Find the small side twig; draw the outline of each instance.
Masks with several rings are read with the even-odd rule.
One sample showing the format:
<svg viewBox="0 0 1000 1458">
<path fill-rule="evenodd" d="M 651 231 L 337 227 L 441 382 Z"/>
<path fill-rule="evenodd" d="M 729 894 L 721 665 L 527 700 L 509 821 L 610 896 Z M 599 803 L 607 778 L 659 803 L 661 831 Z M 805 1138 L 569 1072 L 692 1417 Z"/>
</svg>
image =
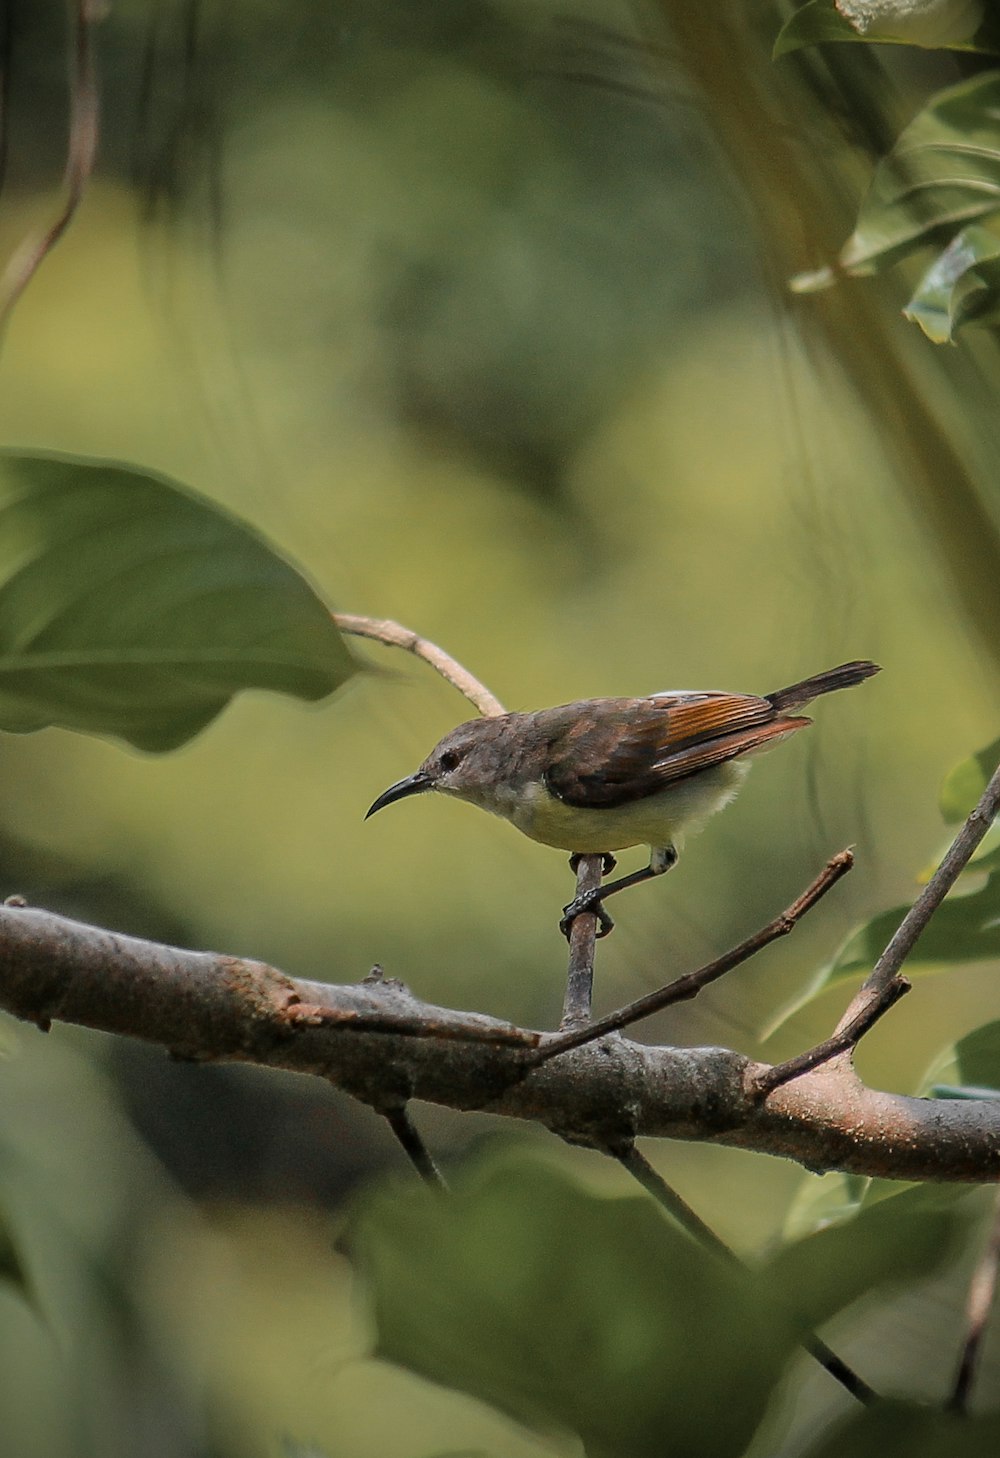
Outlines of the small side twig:
<svg viewBox="0 0 1000 1458">
<path fill-rule="evenodd" d="M 684 975 L 585 1027 L 569 1029 L 545 1041 L 532 1058 L 532 1064 L 536 1066 L 575 1048 L 618 1031 L 675 1003 L 695 997 L 703 988 L 744 962 L 775 940 L 791 932 L 800 919 L 812 908 L 853 865 L 853 853 L 846 848 L 832 857 L 823 870 L 797 899 L 774 920 L 716 960 L 691 973 Z"/>
<path fill-rule="evenodd" d="M 460 663 L 436 644 L 394 621 L 347 613 L 333 613 L 333 621 L 342 632 L 371 639 L 387 646 L 397 647 L 409 652 L 428 663 L 448 682 L 467 698 L 482 715 L 489 717 L 501 716 L 507 712 L 500 701 Z"/>
<path fill-rule="evenodd" d="M 56 245 L 70 224 L 81 203 L 95 163 L 99 132 L 99 91 L 95 66 L 93 37 L 96 24 L 104 18 L 108 8 L 104 0 L 75 0 L 74 52 L 70 81 L 70 120 L 63 182 L 65 196 L 62 207 L 50 224 L 39 232 L 31 232 L 15 250 L 0 277 L 0 338 L 6 329 L 15 306 L 43 261 Z"/>
<path fill-rule="evenodd" d="M 752 1091 L 754 1096 L 763 1099 L 776 1089 L 842 1054 L 853 1050 L 864 1036 L 885 1013 L 911 989 L 912 984 L 903 975 L 897 975 L 880 989 L 870 988 L 854 999 L 852 1016 L 840 1026 L 834 1034 L 811 1049 L 790 1059 L 754 1074 Z"/>
<path fill-rule="evenodd" d="M 931 879 L 905 916 L 863 985 L 861 992 L 882 988 L 893 979 L 946 895 L 968 863 L 973 853 L 988 831 L 1000 808 L 1000 766 L 998 766 L 978 803 L 965 822 Z M 844 1018 L 854 1015 L 853 1003 Z"/>
<path fill-rule="evenodd" d="M 702 1219 L 664 1179 L 631 1142 L 607 1151 L 698 1243 L 728 1263 L 744 1269 L 744 1262 Z M 877 1392 L 813 1331 L 802 1337 L 802 1345 L 849 1393 L 862 1403 L 877 1401 Z"/>
<path fill-rule="evenodd" d="M 577 1029 L 589 1023 L 591 1014 L 595 950 L 599 920 L 596 913 L 582 912 L 575 917 L 570 928 L 567 984 L 562 1018 L 560 1029 Z M 602 878 L 603 858 L 600 854 L 579 856 L 577 863 L 576 897 L 592 892 L 600 886 Z"/>
<path fill-rule="evenodd" d="M 948 1409 L 955 1412 L 966 1411 L 979 1356 L 988 1321 L 994 1304 L 1000 1263 L 1000 1188 L 995 1198 L 993 1215 L 986 1245 L 977 1263 L 970 1282 L 966 1306 L 966 1335 Z"/>
<path fill-rule="evenodd" d="M 443 1189 L 447 1186 L 422 1137 L 410 1118 L 407 1107 L 401 1104 L 382 1111 L 388 1124 L 421 1179 L 430 1186 Z"/>
</svg>

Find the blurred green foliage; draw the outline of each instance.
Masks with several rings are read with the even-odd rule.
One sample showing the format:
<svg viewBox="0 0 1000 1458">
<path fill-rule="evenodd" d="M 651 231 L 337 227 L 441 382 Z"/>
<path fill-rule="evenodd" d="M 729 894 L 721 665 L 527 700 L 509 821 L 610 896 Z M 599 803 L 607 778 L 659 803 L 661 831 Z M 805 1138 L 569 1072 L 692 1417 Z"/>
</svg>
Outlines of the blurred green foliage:
<svg viewBox="0 0 1000 1458">
<path fill-rule="evenodd" d="M 635 895 L 598 960 L 598 1000 L 609 1006 L 705 959 L 780 910 L 840 843 L 858 842 L 860 870 L 780 950 L 649 1029 L 649 1037 L 758 1048 L 758 1033 L 853 925 L 909 898 L 940 837 L 934 788 L 955 760 L 996 736 L 1000 595 L 996 339 L 985 329 L 937 352 L 898 316 L 926 260 L 810 298 L 789 298 L 784 280 L 829 262 L 853 224 L 880 151 L 939 89 L 976 75 L 977 59 L 834 45 L 769 59 L 788 7 L 765 0 L 711 7 L 617 3 L 306 3 L 119 0 L 99 33 L 105 117 L 101 166 L 79 216 L 19 304 L 0 355 L 0 439 L 7 447 L 123 460 L 182 481 L 263 533 L 339 607 L 397 617 L 455 652 L 513 708 L 686 685 L 765 691 L 846 658 L 872 655 L 888 670 L 862 693 L 820 706 L 812 733 L 758 766 L 738 804 L 691 845 L 668 884 Z M 466 1450 L 510 1458 L 579 1453 L 575 1437 L 536 1437 L 478 1403 L 369 1357 L 372 1336 L 328 1215 L 349 1187 L 395 1157 L 374 1117 L 291 1081 L 164 1064 L 157 1056 L 61 1030 L 13 1030 L 1 1069 L 4 1215 L 41 1317 L 10 1282 L 0 1287 L 6 1445 L 33 1458 L 273 1458 L 287 1444 L 341 1458 L 413 1458 Z M 297 974 L 349 981 L 378 960 L 425 996 L 551 1027 L 560 1009 L 563 947 L 555 922 L 572 882 L 559 858 L 453 803 L 425 803 L 364 826 L 364 808 L 470 708 L 421 666 L 371 651 L 373 666 L 320 708 L 246 694 L 180 754 L 157 759 L 57 730 L 0 742 L 0 849 L 7 891 L 116 926 L 266 958 Z M 9 7 L 7 169 L 0 201 L 0 250 L 52 215 L 64 148 L 66 9 L 43 0 Z M 836 1319 L 835 1336 L 871 1380 L 917 1401 L 944 1397 L 960 1339 L 971 1244 L 962 1260 Z M 924 983 L 861 1048 L 862 1073 L 885 1087 L 913 1088 L 932 1059 L 1000 1012 L 989 965 L 974 962 Z M 801 1172 L 730 1151 L 686 1147 L 657 1153 L 675 1186 L 744 1254 L 779 1242 Z M 802 1452 L 845 1409 L 826 1378 L 799 1367 L 756 1438 L 758 1458 Z M 847 986 L 801 1008 L 767 1048 L 777 1058 L 828 1032 Z M 422 1110 L 428 1138 L 449 1164 L 494 1124 Z M 653 1213 L 632 1202 L 627 1218 L 695 1280 L 715 1280 Z M 615 1254 L 657 1274 L 664 1300 L 615 1311 L 609 1334 L 673 1309 L 659 1253 Z M 590 1229 L 622 1224 L 620 1210 L 557 1187 L 550 1204 Z M 561 1157 L 602 1196 L 624 1194 L 621 1174 L 571 1150 Z M 606 1275 L 588 1235 L 572 1272 L 582 1296 Z M 761 1390 L 715 1401 L 742 1435 Z M 671 1403 L 677 1373 L 641 1354 L 658 1402 Z M 985 1408 L 1000 1394 L 995 1341 L 976 1389 Z M 572 1250 L 549 1235 L 523 1259 L 565 1262 Z M 552 1342 L 574 1333 L 554 1296 L 546 1315 Z M 744 1345 L 766 1366 L 781 1324 Z M 381 1197 L 387 1249 L 396 1207 L 416 1195 Z M 827 1216 L 858 1193 L 823 1185 Z M 914 1452 L 935 1422 L 910 1414 Z M 496 1356 L 485 1322 L 467 1343 Z M 424 1280 L 416 1239 L 407 1279 Z M 861 1453 L 872 1423 L 849 1435 Z"/>
<path fill-rule="evenodd" d="M 799 1334 L 809 1332 L 883 1285 L 925 1279 L 953 1260 L 962 1219 L 954 1198 L 910 1192 L 866 1210 L 848 1227 L 832 1227 L 791 1245 L 752 1272 L 722 1261 L 673 1227 L 648 1201 L 595 1198 L 546 1163 L 502 1154 L 469 1171 L 449 1194 L 393 1184 L 365 1201 L 352 1224 L 351 1240 L 371 1287 L 379 1356 L 491 1403 L 543 1433 L 568 1429 L 581 1435 L 587 1455 L 743 1454 L 769 1403 Z"/>
<path fill-rule="evenodd" d="M 867 276 L 930 246 L 948 245 L 923 276 L 904 312 L 917 321 L 934 342 L 947 342 L 962 321 L 995 322 L 997 315 L 995 264 L 999 241 L 994 230 L 1000 206 L 1000 73 L 992 71 L 938 92 L 901 134 L 893 149 L 878 163 L 853 232 L 833 266 L 794 278 L 792 286 L 803 293 L 832 285 L 841 276 Z"/>
<path fill-rule="evenodd" d="M 912 1458 L 916 1453 L 922 1458 L 986 1458 L 995 1453 L 1000 1439 L 1000 1421 L 995 1415 L 970 1419 L 966 1416 L 932 1411 L 914 1404 L 888 1403 L 838 1425 L 833 1431 L 807 1450 L 807 1458 L 898 1458 Z"/>
</svg>

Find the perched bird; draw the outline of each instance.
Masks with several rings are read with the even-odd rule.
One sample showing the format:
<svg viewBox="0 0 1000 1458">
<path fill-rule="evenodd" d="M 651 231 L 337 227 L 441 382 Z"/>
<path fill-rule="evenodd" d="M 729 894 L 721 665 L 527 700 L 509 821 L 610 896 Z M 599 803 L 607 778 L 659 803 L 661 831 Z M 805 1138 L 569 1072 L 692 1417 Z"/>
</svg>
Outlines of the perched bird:
<svg viewBox="0 0 1000 1458">
<path fill-rule="evenodd" d="M 391 786 L 371 805 L 366 817 L 404 797 L 432 790 L 460 798 L 506 819 L 533 840 L 580 855 L 602 853 L 607 871 L 615 864 L 611 853 L 641 843 L 651 847 L 647 867 L 576 898 L 565 908 L 560 926 L 567 935 L 572 920 L 584 910 L 598 915 L 602 936 L 614 925 L 601 903 L 610 895 L 663 873 L 675 863 L 683 832 L 695 828 L 734 797 L 746 775 L 751 757 L 813 722 L 795 713 L 820 695 L 857 684 L 880 670 L 875 663 L 855 660 L 763 697 L 714 691 L 667 691 L 646 697 L 589 699 L 538 711 L 479 718 L 462 724 L 446 734 L 413 774 Z"/>
</svg>

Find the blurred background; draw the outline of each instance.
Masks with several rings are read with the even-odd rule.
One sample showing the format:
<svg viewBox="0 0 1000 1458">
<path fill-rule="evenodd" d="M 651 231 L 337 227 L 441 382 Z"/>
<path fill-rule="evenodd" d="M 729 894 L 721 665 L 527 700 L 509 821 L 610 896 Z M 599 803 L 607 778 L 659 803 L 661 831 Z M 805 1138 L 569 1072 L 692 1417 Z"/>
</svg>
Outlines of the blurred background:
<svg viewBox="0 0 1000 1458">
<path fill-rule="evenodd" d="M 828 1033 L 844 999 L 835 993 L 761 1036 L 857 921 L 911 894 L 943 841 L 936 788 L 949 766 L 997 735 L 1000 505 L 995 467 L 1000 356 L 985 330 L 938 351 L 899 316 L 907 278 L 854 281 L 820 297 L 787 294 L 788 275 L 828 262 L 849 232 L 873 162 L 929 94 L 979 63 L 886 48 L 833 46 L 770 62 L 785 6 L 761 0 L 702 7 L 609 0 L 442 0 L 428 8 L 381 0 L 118 0 L 97 35 L 103 126 L 99 164 L 78 215 L 17 306 L 0 354 L 1 443 L 110 458 L 169 473 L 235 511 L 275 541 L 338 609 L 396 618 L 448 648 L 513 709 L 684 686 L 766 692 L 854 656 L 876 658 L 886 672 L 859 690 L 817 704 L 815 728 L 757 764 L 737 804 L 690 843 L 670 878 L 624 899 L 598 959 L 597 1006 L 604 1010 L 706 960 L 780 911 L 842 844 L 857 845 L 858 869 L 786 944 L 642 1031 L 657 1042 L 721 1043 L 773 1059 Z M 366 1315 L 332 1237 L 354 1186 L 403 1160 L 376 1115 L 304 1080 L 170 1063 L 158 1052 L 59 1027 L 47 1037 L 11 1023 L 2 1030 L 3 1203 L 37 1283 L 34 1307 L 0 1287 L 5 1423 L 10 1453 L 186 1458 L 326 1452 L 337 1458 L 408 1458 L 472 1446 L 508 1458 L 577 1450 L 532 1440 L 483 1408 L 366 1358 Z M 564 857 L 455 802 L 416 800 L 364 824 L 366 807 L 472 709 L 424 665 L 359 644 L 372 667 L 320 708 L 246 694 L 189 748 L 161 759 L 59 731 L 0 741 L 0 858 L 5 894 L 141 935 L 261 958 L 301 977 L 352 982 L 378 961 L 426 999 L 549 1028 L 559 1021 L 565 954 L 556 920 L 574 885 Z M 2 7 L 9 92 L 0 227 L 3 254 L 57 210 L 67 125 L 68 8 L 54 0 L 10 0 Z M 716 1149 L 670 1146 L 648 1152 L 708 1221 L 743 1252 L 774 1241 L 806 1176 L 796 1167 Z M 909 1092 L 940 1047 L 1000 1011 L 995 977 L 975 966 L 925 983 L 865 1043 L 859 1066 L 870 1082 Z M 418 1108 L 415 1117 L 446 1166 L 485 1141 L 516 1137 L 492 1120 Z M 878 1343 L 876 1358 L 905 1374 L 953 1310 L 946 1292 Z M 600 1188 L 624 1188 L 593 1156 L 560 1155 Z"/>
</svg>

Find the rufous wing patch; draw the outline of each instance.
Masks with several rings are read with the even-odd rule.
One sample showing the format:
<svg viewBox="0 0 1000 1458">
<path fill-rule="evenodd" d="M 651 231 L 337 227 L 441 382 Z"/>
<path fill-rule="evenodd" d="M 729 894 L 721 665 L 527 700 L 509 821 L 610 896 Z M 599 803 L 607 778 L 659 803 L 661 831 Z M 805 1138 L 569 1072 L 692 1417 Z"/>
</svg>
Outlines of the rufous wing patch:
<svg viewBox="0 0 1000 1458">
<path fill-rule="evenodd" d="M 768 701 L 752 696 L 721 693 L 680 699 L 673 703 L 665 696 L 659 700 L 667 703 L 665 748 L 717 737 L 745 728 L 766 723 L 774 718 L 775 709 Z"/>
<path fill-rule="evenodd" d="M 588 725 L 579 721 L 554 743 L 545 779 L 550 791 L 567 804 L 590 808 L 611 808 L 656 794 L 672 783 L 742 755 L 754 753 L 811 722 L 808 718 L 771 717 L 769 722 L 759 722 L 762 717 L 775 715 L 771 704 L 746 696 L 720 694 L 664 707 L 662 699 L 634 700 L 594 717 Z M 680 725 L 674 718 L 681 711 Z"/>
</svg>

